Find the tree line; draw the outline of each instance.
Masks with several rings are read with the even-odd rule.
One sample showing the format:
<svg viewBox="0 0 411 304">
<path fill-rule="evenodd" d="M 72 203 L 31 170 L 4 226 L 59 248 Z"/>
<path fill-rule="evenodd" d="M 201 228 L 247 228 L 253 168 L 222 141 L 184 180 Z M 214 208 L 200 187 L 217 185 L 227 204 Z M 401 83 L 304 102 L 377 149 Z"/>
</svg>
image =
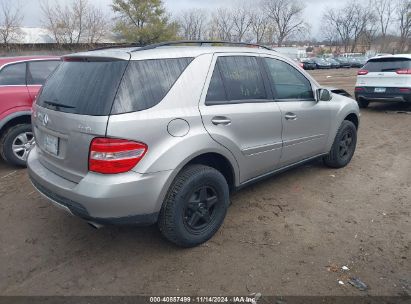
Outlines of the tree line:
<svg viewBox="0 0 411 304">
<path fill-rule="evenodd" d="M 98 43 L 109 34 L 113 34 L 116 41 L 126 43 L 132 42 L 140 45 L 144 45 L 161 41 L 181 39 L 188 40 L 217 40 L 255 43 L 282 46 L 290 41 L 312 40 L 310 29 L 311 25 L 306 22 L 304 17 L 305 3 L 301 0 L 232 0 L 236 3 L 229 7 L 221 7 L 214 9 L 188 9 L 173 15 L 167 11 L 162 0 L 113 0 L 111 6 L 111 14 L 94 5 L 88 0 L 72 0 L 67 4 L 63 5 L 54 0 L 39 0 L 42 14 L 41 23 L 51 34 L 55 42 L 61 44 L 88 43 Z M 403 51 L 408 48 L 411 34 L 411 0 L 350 0 L 338 8 L 325 8 L 321 22 L 321 36 L 327 44 L 341 47 L 344 52 L 354 52 L 359 45 L 371 46 L 376 40 L 380 41 L 380 51 L 390 50 L 393 40 L 397 51 Z M 16 1 L 0 0 L 0 38 L 5 45 L 18 39 L 23 17 L 20 3 Z"/>
</svg>

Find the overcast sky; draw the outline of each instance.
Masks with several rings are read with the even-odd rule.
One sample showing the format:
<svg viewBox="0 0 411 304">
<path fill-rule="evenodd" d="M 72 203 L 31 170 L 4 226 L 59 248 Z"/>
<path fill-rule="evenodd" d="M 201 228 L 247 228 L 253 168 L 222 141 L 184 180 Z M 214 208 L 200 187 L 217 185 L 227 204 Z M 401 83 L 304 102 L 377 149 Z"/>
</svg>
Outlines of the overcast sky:
<svg viewBox="0 0 411 304">
<path fill-rule="evenodd" d="M 313 26 L 311 30 L 311 35 L 315 36 L 320 32 L 321 24 L 321 17 L 324 10 L 328 7 L 334 7 L 345 4 L 348 0 L 302 0 L 306 5 L 305 13 L 306 21 Z M 185 9 L 192 8 L 215 8 L 221 6 L 233 6 L 237 0 L 163 0 L 167 9 L 175 15 Z M 24 22 L 24 26 L 31 27 L 37 27 L 41 26 L 41 19 L 40 0 L 21 0 L 23 7 L 23 13 L 25 17 Z M 110 5 L 113 0 L 88 0 L 93 4 L 100 7 L 109 13 L 111 10 Z M 72 0 L 49 0 L 49 2 L 58 1 L 62 3 L 70 3 Z M 257 0 L 248 0 L 251 2 Z M 8 1 L 15 1 L 13 0 L 5 0 Z"/>
</svg>

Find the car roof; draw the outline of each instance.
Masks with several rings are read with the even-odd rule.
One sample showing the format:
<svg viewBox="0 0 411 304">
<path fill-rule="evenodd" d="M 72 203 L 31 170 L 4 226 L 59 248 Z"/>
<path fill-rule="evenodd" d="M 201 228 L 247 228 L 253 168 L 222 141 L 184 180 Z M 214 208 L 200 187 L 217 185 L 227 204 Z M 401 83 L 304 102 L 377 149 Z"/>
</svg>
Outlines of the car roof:
<svg viewBox="0 0 411 304">
<path fill-rule="evenodd" d="M 411 54 L 397 54 L 395 55 L 390 55 L 376 56 L 372 58 L 368 59 L 370 60 L 381 59 L 398 58 L 402 58 L 411 59 Z"/>
<path fill-rule="evenodd" d="M 140 49 L 135 47 L 127 48 L 118 48 L 99 50 L 77 53 L 64 56 L 66 58 L 84 57 L 107 58 L 114 58 L 126 60 L 136 60 L 152 59 L 173 58 L 196 57 L 204 54 L 223 53 L 241 53 L 264 54 L 275 55 L 279 57 L 289 59 L 289 58 L 272 50 L 254 47 L 241 47 L 219 46 L 163 46 L 158 48 L 146 49 Z"/>
<path fill-rule="evenodd" d="M 55 56 L 17 56 L 15 57 L 0 57 L 0 67 L 5 65 L 7 64 L 21 62 L 29 61 L 44 60 L 59 60 L 62 58 Z"/>
</svg>

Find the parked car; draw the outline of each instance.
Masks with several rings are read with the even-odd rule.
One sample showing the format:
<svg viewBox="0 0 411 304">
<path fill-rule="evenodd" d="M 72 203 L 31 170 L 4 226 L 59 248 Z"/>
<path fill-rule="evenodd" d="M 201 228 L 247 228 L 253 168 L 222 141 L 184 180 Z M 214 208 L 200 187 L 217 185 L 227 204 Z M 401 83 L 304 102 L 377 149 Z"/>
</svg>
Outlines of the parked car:
<svg viewBox="0 0 411 304">
<path fill-rule="evenodd" d="M 340 67 L 343 68 L 351 68 L 351 64 L 347 58 L 343 57 L 338 57 L 334 59 L 340 63 Z"/>
<path fill-rule="evenodd" d="M 370 102 L 378 101 L 395 102 L 411 102 L 411 54 L 406 54 L 404 55 L 392 55 L 376 57 L 369 60 L 362 69 L 358 71 L 357 81 L 355 89 L 355 96 L 358 103 L 361 108 L 366 108 Z"/>
<path fill-rule="evenodd" d="M 34 144 L 34 138 L 31 127 L 31 111 L 32 103 L 46 79 L 55 69 L 60 63 L 60 59 L 56 57 L 37 57 L 16 57 L 0 58 L 0 154 L 5 161 L 17 166 L 25 166 L 28 153 Z"/>
<path fill-rule="evenodd" d="M 312 159 L 322 157 L 327 166 L 340 169 L 349 163 L 355 151 L 359 121 L 359 108 L 355 101 L 324 89 L 292 60 L 264 47 L 257 48 L 225 46 L 203 47 L 181 47 L 175 42 L 135 48 L 100 50 L 64 56 L 62 64 L 46 83 L 33 109 L 33 126 L 37 143 L 28 158 L 29 175 L 34 187 L 56 205 L 96 226 L 110 224 L 157 224 L 163 235 L 178 246 L 189 247 L 203 243 L 213 236 L 222 224 L 228 208 L 230 192 Z"/>
<path fill-rule="evenodd" d="M 361 68 L 364 64 L 365 63 L 361 58 L 357 57 L 349 57 L 348 60 L 350 63 L 352 68 Z"/>
<path fill-rule="evenodd" d="M 331 64 L 331 68 L 335 69 L 339 69 L 341 66 L 341 64 L 336 60 L 332 58 L 328 58 L 325 60 Z"/>
<path fill-rule="evenodd" d="M 301 64 L 302 62 L 303 68 L 303 69 L 308 70 L 315 70 L 317 66 L 315 62 L 310 58 L 303 58 L 301 59 L 300 60 Z"/>
<path fill-rule="evenodd" d="M 313 59 L 314 63 L 315 62 L 317 70 L 318 69 L 331 69 L 331 63 L 327 62 L 325 59 L 316 57 L 314 58 Z"/>
</svg>

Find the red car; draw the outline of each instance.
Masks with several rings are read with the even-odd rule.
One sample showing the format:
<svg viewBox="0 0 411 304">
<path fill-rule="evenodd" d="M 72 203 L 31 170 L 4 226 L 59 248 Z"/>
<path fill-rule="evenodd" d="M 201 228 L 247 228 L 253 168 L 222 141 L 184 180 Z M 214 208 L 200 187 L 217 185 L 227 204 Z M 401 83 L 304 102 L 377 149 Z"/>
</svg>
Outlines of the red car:
<svg viewBox="0 0 411 304">
<path fill-rule="evenodd" d="M 4 160 L 14 165 L 21 166 L 25 166 L 28 153 L 34 144 L 34 139 L 31 127 L 31 110 L 32 104 L 45 81 L 60 63 L 60 58 L 54 57 L 34 56 L 36 57 L 14 57 L 0 58 L 0 154 Z"/>
</svg>

